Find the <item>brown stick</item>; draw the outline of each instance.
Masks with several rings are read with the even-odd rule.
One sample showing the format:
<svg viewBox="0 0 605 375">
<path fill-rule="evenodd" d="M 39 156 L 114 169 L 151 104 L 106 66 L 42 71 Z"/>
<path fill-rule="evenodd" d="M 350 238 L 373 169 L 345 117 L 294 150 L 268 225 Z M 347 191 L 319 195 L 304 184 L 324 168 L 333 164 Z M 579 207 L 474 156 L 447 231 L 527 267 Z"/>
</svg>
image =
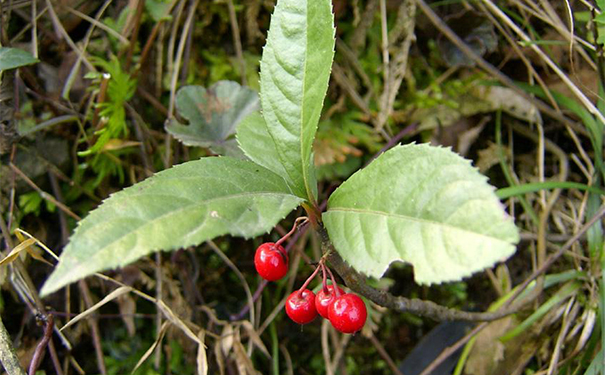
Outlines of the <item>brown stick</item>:
<svg viewBox="0 0 605 375">
<path fill-rule="evenodd" d="M 229 16 L 233 37 L 233 41 L 236 53 L 236 57 L 240 66 L 241 82 L 243 86 L 247 85 L 246 69 L 246 65 L 245 60 L 243 54 L 240 32 L 234 5 L 232 0 L 227 0 L 228 10 Z"/>
<path fill-rule="evenodd" d="M 145 2 L 144 0 L 138 0 L 137 6 L 134 21 L 133 19 L 134 27 L 131 36 L 129 49 L 128 49 L 126 58 L 125 69 L 127 71 L 129 71 L 131 66 L 135 47 L 136 47 L 140 28 L 141 20 L 144 8 Z"/>
<path fill-rule="evenodd" d="M 385 361 L 391 370 L 395 375 L 404 375 L 398 368 L 393 360 L 384 347 L 372 332 L 369 338 L 370 342 L 372 343 L 379 354 Z"/>
<path fill-rule="evenodd" d="M 62 203 L 60 202 L 51 195 L 47 193 L 40 188 L 27 176 L 17 167 L 13 163 L 9 163 L 10 168 L 22 179 L 31 187 L 39 193 L 42 198 L 52 203 L 57 206 L 60 210 L 64 212 L 76 220 L 80 220 L 81 218 Z"/>
<path fill-rule="evenodd" d="M 38 344 L 36 348 L 33 356 L 29 366 L 28 375 L 34 375 L 42 360 L 47 346 L 52 337 L 53 330 L 54 324 L 54 319 L 52 314 L 47 314 L 42 316 L 42 319 L 45 323 L 44 331 L 44 335 L 42 339 Z"/>
<path fill-rule="evenodd" d="M 96 357 L 97 359 L 97 365 L 101 374 L 107 374 L 106 366 L 104 360 L 100 335 L 100 331 L 98 323 L 97 314 L 93 313 L 88 321 L 91 330 L 91 334 Z M 78 286 L 85 303 L 87 309 L 94 305 L 88 286 L 85 280 L 83 279 L 78 282 Z"/>
</svg>

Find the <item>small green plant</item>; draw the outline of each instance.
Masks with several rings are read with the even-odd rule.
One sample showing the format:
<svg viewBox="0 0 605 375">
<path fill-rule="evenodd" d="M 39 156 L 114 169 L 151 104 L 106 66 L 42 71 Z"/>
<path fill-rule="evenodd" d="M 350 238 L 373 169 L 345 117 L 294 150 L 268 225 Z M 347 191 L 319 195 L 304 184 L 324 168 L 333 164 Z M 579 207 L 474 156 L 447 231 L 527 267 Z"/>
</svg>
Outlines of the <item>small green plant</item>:
<svg viewBox="0 0 605 375">
<path fill-rule="evenodd" d="M 98 58 L 93 59 L 94 64 L 101 68 L 105 73 L 89 73 L 87 77 L 91 79 L 93 83 L 92 87 L 103 100 L 95 105 L 97 122 L 90 131 L 85 141 L 89 142 L 89 147 L 85 150 L 78 153 L 80 157 L 86 158 L 80 166 L 81 170 L 91 169 L 96 178 L 88 183 L 84 182 L 92 190 L 98 187 L 106 177 L 116 176 L 122 184 L 125 177 L 124 168 L 120 159 L 120 155 L 133 152 L 128 148 L 122 146 L 125 144 L 124 140 L 129 134 L 126 118 L 126 106 L 135 93 L 137 81 L 127 72 L 123 70 L 119 60 L 114 56 L 108 61 Z"/>
<path fill-rule="evenodd" d="M 328 239 L 338 254 L 356 270 L 379 279 L 393 261 L 413 264 L 415 280 L 422 285 L 459 280 L 505 259 L 514 253 L 520 235 L 512 220 L 505 212 L 487 179 L 471 166 L 470 162 L 447 149 L 421 144 L 397 146 L 381 155 L 368 166 L 354 174 L 331 194 L 325 212 L 320 211 L 312 148 L 329 80 L 335 42 L 332 10 L 330 0 L 301 1 L 281 0 L 276 5 L 261 62 L 260 95 L 262 114 L 256 111 L 241 121 L 236 130 L 237 143 L 247 160 L 230 157 L 208 157 L 178 165 L 113 195 L 81 221 L 63 252 L 59 264 L 42 288 L 42 294 L 47 295 L 70 283 L 102 270 L 123 266 L 154 252 L 188 247 L 225 234 L 250 238 L 268 232 L 291 211 L 300 205 L 305 209 L 310 225 Z M 341 332 L 359 330 L 359 320 L 349 321 L 345 317 L 348 308 L 328 316 L 343 314 Z M 316 311 L 314 298 L 305 298 L 304 285 L 294 296 L 307 302 L 308 311 Z M 337 296 L 335 300 L 359 310 L 357 298 Z M 314 314 L 309 313 L 295 319 L 306 322 Z M 209 140 L 223 142 L 226 133 Z"/>
<path fill-rule="evenodd" d="M 126 122 L 126 112 L 125 105 L 132 97 L 136 89 L 136 80 L 132 79 L 129 73 L 123 70 L 117 58 L 113 57 L 109 62 L 101 59 L 95 59 L 95 64 L 107 72 L 99 76 L 92 76 L 92 78 L 101 79 L 107 78 L 107 100 L 97 105 L 103 126 L 99 130 L 95 130 L 94 135 L 98 137 L 92 147 L 85 151 L 80 153 L 80 156 L 84 156 L 97 153 L 113 139 L 128 135 L 128 128 Z"/>
</svg>

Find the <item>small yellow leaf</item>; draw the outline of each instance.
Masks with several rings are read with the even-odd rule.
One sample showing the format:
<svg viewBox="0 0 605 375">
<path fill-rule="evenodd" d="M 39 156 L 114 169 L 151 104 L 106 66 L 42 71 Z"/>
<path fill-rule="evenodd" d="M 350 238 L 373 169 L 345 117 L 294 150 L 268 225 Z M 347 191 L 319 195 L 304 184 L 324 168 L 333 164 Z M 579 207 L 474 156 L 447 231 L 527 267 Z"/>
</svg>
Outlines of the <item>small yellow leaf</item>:
<svg viewBox="0 0 605 375">
<path fill-rule="evenodd" d="M 20 244 L 13 248 L 13 249 L 5 258 L 0 261 L 0 266 L 13 262 L 19 255 L 21 251 L 26 250 L 32 245 L 36 243 L 36 240 L 30 238 L 20 243 Z"/>
</svg>

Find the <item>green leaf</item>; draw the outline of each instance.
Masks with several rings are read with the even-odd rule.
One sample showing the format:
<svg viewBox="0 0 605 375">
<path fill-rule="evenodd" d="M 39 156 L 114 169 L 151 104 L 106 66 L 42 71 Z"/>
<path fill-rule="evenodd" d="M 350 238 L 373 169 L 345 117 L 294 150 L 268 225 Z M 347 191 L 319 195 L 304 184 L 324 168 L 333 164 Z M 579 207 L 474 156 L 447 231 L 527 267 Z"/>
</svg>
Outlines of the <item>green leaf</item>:
<svg viewBox="0 0 605 375">
<path fill-rule="evenodd" d="M 421 284 L 428 284 L 459 280 L 505 259 L 514 253 L 520 235 L 511 218 L 507 215 L 486 178 L 470 165 L 469 161 L 444 148 L 413 144 L 393 148 L 382 155 L 367 167 L 357 172 L 341 185 L 330 197 L 327 211 L 323 215 L 323 220 L 333 243 L 340 255 L 357 270 L 373 277 L 381 277 L 392 261 L 410 262 L 414 267 L 415 280 Z"/>
<path fill-rule="evenodd" d="M 171 16 L 169 15 L 169 11 L 171 8 L 171 2 L 163 0 L 145 0 L 145 6 L 150 15 L 154 22 L 167 21 L 171 20 Z"/>
<path fill-rule="evenodd" d="M 530 183 L 502 188 L 497 190 L 496 193 L 499 199 L 506 199 L 515 196 L 536 192 L 541 190 L 560 189 L 576 189 L 593 193 L 605 196 L 605 191 L 593 186 L 586 185 L 581 183 L 565 181 L 548 181 L 546 182 Z"/>
<path fill-rule="evenodd" d="M 35 58 L 32 54 L 22 49 L 5 47 L 0 47 L 0 71 L 18 68 L 24 66 L 30 65 L 38 62 L 39 60 Z"/>
<path fill-rule="evenodd" d="M 334 52 L 334 35 L 333 18 L 330 0 L 279 0 L 275 8 L 261 62 L 260 82 L 262 111 L 269 132 L 275 141 L 278 157 L 287 172 L 287 179 L 294 190 L 303 192 L 310 201 L 314 201 L 317 194 L 317 190 L 312 161 L 312 146 L 327 89 Z"/>
<path fill-rule="evenodd" d="M 191 146 L 209 147 L 214 146 L 225 146 L 230 136 L 234 134 L 236 127 L 241 120 L 251 113 L 259 109 L 259 101 L 257 92 L 245 87 L 241 87 L 238 83 L 230 81 L 219 81 L 207 90 L 200 86 L 187 86 L 180 89 L 176 97 L 176 104 L 179 115 L 189 121 L 189 125 L 183 125 L 174 120 L 166 126 L 166 130 L 176 138 L 186 145 Z"/>
<path fill-rule="evenodd" d="M 269 231 L 277 222 L 302 202 L 301 198 L 294 196 L 282 178 L 254 163 L 226 157 L 211 157 L 185 163 L 159 173 L 148 179 L 113 195 L 81 221 L 62 254 L 59 264 L 42 289 L 41 294 L 46 295 L 72 282 L 99 271 L 126 265 L 150 253 L 161 250 L 169 250 L 196 245 L 214 237 L 226 234 L 245 237 L 253 237 Z"/>
<path fill-rule="evenodd" d="M 605 352 L 605 348 L 601 348 L 595 356 L 591 362 L 589 366 L 584 373 L 584 375 L 598 375 L 603 374 L 604 367 L 604 363 L 603 358 L 605 357 L 604 352 Z"/>
<path fill-rule="evenodd" d="M 237 129 L 237 133 L 236 138 L 240 148 L 249 159 L 281 176 L 288 176 L 278 157 L 278 153 L 273 139 L 269 133 L 265 122 L 262 116 L 259 112 L 254 112 L 245 118 L 240 124 Z"/>
</svg>

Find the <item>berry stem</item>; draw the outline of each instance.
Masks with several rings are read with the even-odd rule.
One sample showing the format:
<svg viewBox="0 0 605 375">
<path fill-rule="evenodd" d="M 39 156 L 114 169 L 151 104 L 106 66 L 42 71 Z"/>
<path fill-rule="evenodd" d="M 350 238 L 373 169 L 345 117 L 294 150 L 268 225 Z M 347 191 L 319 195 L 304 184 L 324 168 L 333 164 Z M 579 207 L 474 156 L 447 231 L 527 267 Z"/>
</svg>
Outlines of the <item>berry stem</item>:
<svg viewBox="0 0 605 375">
<path fill-rule="evenodd" d="M 324 262 L 321 262 L 322 274 L 322 283 L 323 291 L 325 294 L 329 293 L 329 291 L 327 287 L 327 280 L 326 267 Z"/>
<path fill-rule="evenodd" d="M 309 220 L 308 217 L 303 216 L 296 219 L 291 230 L 275 243 L 277 247 L 278 246 L 280 245 L 292 235 L 295 231 L 300 222 L 306 222 Z"/>
<path fill-rule="evenodd" d="M 332 281 L 334 293 L 335 293 L 336 297 L 339 297 L 341 294 L 339 289 L 336 283 L 335 278 L 332 272 L 329 267 L 325 267 L 327 270 L 329 274 Z"/>
<path fill-rule="evenodd" d="M 305 282 L 299 290 L 300 293 L 306 289 L 309 284 L 317 274 L 321 268 L 321 266 L 318 266 L 308 279 Z M 319 263 L 322 264 L 324 263 Z"/>
</svg>

